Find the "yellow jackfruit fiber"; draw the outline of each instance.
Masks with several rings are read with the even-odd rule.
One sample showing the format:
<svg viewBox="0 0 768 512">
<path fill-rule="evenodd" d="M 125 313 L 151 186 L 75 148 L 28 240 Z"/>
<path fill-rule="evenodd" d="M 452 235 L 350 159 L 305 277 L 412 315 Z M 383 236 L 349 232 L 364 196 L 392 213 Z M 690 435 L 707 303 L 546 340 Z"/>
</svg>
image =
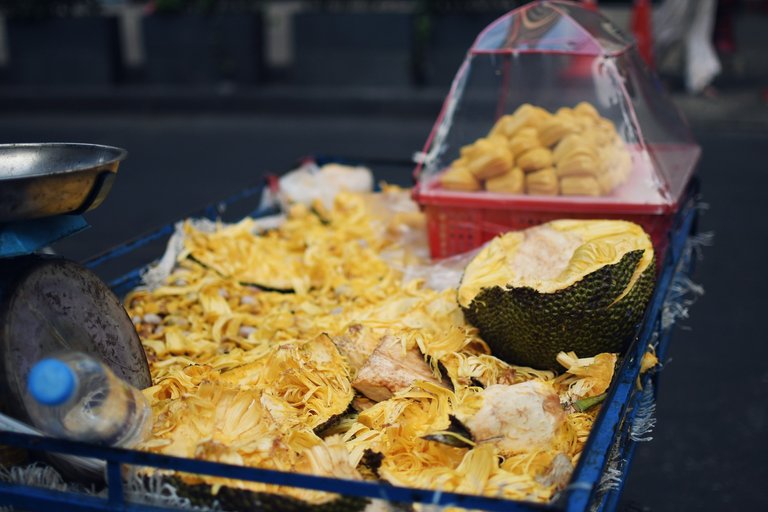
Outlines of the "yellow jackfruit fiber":
<svg viewBox="0 0 768 512">
<path fill-rule="evenodd" d="M 568 372 L 558 378 L 554 373 L 510 365 L 494 357 L 476 329 L 466 323 L 453 289 L 439 292 L 426 288 L 421 280 L 404 281 L 400 270 L 414 260 L 394 234 L 409 230 L 370 213 L 371 196 L 341 194 L 332 209 L 319 213 L 303 206 L 292 209 L 284 225 L 260 234 L 250 218 L 206 233 L 186 224 L 184 245 L 174 270 L 161 287 L 135 290 L 124 301 L 139 333 L 149 360 L 154 385 L 144 391 L 155 413 L 152 435 L 139 449 L 179 456 L 349 479 L 363 478 L 357 468 L 371 451 L 383 456 L 378 475 L 394 484 L 547 502 L 565 483 L 579 456 L 596 413 L 567 413 L 558 403 L 597 393 L 610 383 L 597 355 L 594 363 L 567 355 Z M 495 442 L 475 426 L 498 399 L 515 396 L 548 431 L 528 447 Z M 353 385 L 385 348 L 395 354 L 408 354 L 430 377 L 387 390 L 387 399 L 378 402 L 358 396 Z M 327 494 L 222 478 L 182 476 L 189 481 L 258 491 L 275 492 L 317 503 L 327 500 Z M 426 437 L 450 428 L 454 416 L 479 432 L 467 447 L 449 446 Z M 496 421 L 506 430 L 516 421 L 511 412 Z M 410 226 L 419 226 L 413 212 L 400 218 Z M 386 388 L 388 375 L 377 375 Z"/>
</svg>

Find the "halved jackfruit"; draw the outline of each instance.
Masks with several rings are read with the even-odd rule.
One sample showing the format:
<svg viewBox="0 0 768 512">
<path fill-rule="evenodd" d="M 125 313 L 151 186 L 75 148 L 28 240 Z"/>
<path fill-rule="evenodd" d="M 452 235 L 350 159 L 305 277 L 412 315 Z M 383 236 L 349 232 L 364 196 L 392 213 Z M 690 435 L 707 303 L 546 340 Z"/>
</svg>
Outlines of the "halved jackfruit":
<svg viewBox="0 0 768 512">
<path fill-rule="evenodd" d="M 650 239 L 640 226 L 626 221 L 602 220 L 558 220 L 522 231 L 504 234 L 491 241 L 467 266 L 458 291 L 458 300 L 468 322 L 476 326 L 496 356 L 513 364 L 558 370 L 556 356 L 560 351 L 575 352 L 581 357 L 589 357 L 602 352 L 621 352 L 640 320 L 653 290 L 655 279 L 654 250 Z"/>
</svg>

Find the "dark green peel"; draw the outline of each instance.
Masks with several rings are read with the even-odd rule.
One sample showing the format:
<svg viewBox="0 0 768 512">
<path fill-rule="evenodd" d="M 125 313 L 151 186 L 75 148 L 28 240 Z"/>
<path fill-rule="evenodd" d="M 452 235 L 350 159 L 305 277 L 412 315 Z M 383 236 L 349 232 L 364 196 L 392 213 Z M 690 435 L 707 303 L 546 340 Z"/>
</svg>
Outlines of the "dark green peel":
<svg viewBox="0 0 768 512">
<path fill-rule="evenodd" d="M 444 431 L 438 432 L 421 437 L 426 440 L 438 442 L 450 446 L 460 448 L 471 448 L 475 445 L 473 436 L 469 430 L 459 419 L 452 415 L 449 415 L 450 423 L 449 428 Z"/>
<path fill-rule="evenodd" d="M 479 329 L 481 337 L 487 342 L 495 356 L 512 364 L 557 371 L 561 369 L 555 359 L 559 351 L 573 351 L 580 357 L 590 357 L 603 352 L 621 352 L 627 345 L 641 320 L 653 290 L 655 281 L 655 263 L 650 263 L 628 294 L 616 301 L 628 285 L 643 255 L 643 250 L 635 250 L 625 254 L 619 262 L 602 267 L 568 287 L 552 293 L 542 293 L 530 287 L 515 288 L 496 286 L 483 289 L 464 310 L 467 321 Z"/>
<path fill-rule="evenodd" d="M 365 509 L 370 500 L 366 498 L 340 495 L 322 504 L 313 504 L 294 497 L 264 492 L 257 492 L 225 486 L 221 487 L 216 495 L 212 494 L 212 485 L 203 483 L 197 484 L 186 484 L 181 478 L 173 476 L 166 479 L 176 490 L 178 495 L 190 499 L 191 505 L 203 508 L 214 508 L 218 502 L 218 509 L 234 512 L 250 512 L 254 511 L 271 512 L 358 512 Z"/>
</svg>

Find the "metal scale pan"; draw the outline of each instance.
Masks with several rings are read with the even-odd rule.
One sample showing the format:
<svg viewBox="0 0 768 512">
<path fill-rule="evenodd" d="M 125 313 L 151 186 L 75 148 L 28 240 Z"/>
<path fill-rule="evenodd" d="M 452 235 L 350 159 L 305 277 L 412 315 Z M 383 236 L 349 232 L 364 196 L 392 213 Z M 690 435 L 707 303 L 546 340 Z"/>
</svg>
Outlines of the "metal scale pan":
<svg viewBox="0 0 768 512">
<path fill-rule="evenodd" d="M 64 143 L 25 143 L 21 144 L 0 144 L 0 223 L 54 216 L 58 215 L 83 213 L 99 206 L 109 192 L 116 175 L 119 163 L 128 155 L 125 150 L 114 147 L 90 144 Z"/>
</svg>

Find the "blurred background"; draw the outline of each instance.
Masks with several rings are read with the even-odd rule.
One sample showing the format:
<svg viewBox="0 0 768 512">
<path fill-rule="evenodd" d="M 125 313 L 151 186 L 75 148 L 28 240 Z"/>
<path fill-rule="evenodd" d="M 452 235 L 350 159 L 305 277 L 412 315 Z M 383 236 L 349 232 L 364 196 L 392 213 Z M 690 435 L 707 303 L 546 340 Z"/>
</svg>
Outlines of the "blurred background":
<svg viewBox="0 0 768 512">
<path fill-rule="evenodd" d="M 272 1 L 161 0 L 136 2 L 115 0 L 1 0 L 0 5 L 0 142 L 93 142 L 123 147 L 130 153 L 106 202 L 87 216 L 92 228 L 55 245 L 59 254 L 80 261 L 261 181 L 266 174 L 291 170 L 305 155 L 333 155 L 370 163 L 377 179 L 410 186 L 413 153 L 422 148 L 454 75 L 476 35 L 491 21 L 524 1 Z M 707 290 L 677 330 L 661 379 L 654 441 L 642 444 L 631 467 L 620 506 L 621 510 L 768 510 L 767 413 L 763 392 L 768 388 L 767 351 L 761 321 L 768 282 L 760 266 L 767 243 L 762 206 L 768 186 L 768 1 L 742 0 L 647 2 L 656 14 L 645 20 L 636 0 L 591 2 L 620 27 L 637 35 L 671 95 L 686 116 L 704 152 L 698 171 L 707 208 L 700 221 L 700 231 L 715 233 L 714 246 L 706 248 L 694 278 Z M 676 26 L 657 14 L 674 2 L 690 10 Z M 703 71 L 685 67 L 692 54 L 706 60 Z M 698 53 L 685 46 L 695 25 Z"/>
</svg>

